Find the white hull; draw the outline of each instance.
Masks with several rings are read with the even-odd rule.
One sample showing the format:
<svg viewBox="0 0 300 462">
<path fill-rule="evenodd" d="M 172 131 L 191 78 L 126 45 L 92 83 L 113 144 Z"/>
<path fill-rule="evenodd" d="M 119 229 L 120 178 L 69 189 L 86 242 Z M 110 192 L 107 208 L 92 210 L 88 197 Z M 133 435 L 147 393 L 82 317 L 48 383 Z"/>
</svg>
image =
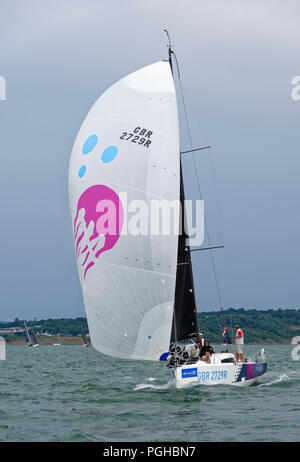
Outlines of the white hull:
<svg viewBox="0 0 300 462">
<path fill-rule="evenodd" d="M 248 386 L 256 382 L 260 376 L 266 372 L 267 368 L 266 362 L 257 362 L 253 361 L 241 362 L 235 362 L 234 357 L 231 353 L 217 353 L 212 355 L 210 363 L 200 360 L 192 364 L 186 364 L 172 368 L 172 375 L 176 382 L 176 388 L 182 388 L 194 384 L 212 385 L 223 384 L 241 386 Z M 225 361 L 229 361 L 233 360 L 234 362 L 222 362 Z"/>
</svg>

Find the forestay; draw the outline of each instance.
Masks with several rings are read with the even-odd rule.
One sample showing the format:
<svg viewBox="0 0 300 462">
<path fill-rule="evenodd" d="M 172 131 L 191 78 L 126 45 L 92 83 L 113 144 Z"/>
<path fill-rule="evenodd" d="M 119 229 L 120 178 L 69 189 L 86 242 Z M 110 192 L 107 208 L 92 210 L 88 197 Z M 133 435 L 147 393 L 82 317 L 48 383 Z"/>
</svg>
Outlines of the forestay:
<svg viewBox="0 0 300 462">
<path fill-rule="evenodd" d="M 149 211 L 149 233 L 151 222 L 151 200 L 179 200 L 180 186 L 179 134 L 176 95 L 169 63 L 161 61 L 146 67 L 123 78 L 102 94 L 89 112 L 80 129 L 74 144 L 70 163 L 69 180 L 69 190 L 75 250 L 79 274 L 92 344 L 98 350 L 108 355 L 125 358 L 159 360 L 168 352 L 172 325 L 177 261 L 178 236 L 174 232 L 169 236 L 147 234 L 142 230 L 143 234 L 133 235 L 130 231 L 130 220 L 138 210 L 132 201 L 144 201 Z"/>
</svg>

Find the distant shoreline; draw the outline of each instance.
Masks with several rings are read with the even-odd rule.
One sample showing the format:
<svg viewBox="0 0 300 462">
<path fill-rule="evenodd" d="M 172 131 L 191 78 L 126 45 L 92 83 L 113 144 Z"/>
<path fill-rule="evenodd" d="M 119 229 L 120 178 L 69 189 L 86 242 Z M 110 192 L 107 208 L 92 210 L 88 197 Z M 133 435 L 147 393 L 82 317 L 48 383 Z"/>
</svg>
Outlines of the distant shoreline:
<svg viewBox="0 0 300 462">
<path fill-rule="evenodd" d="M 201 311 L 198 315 L 199 327 L 204 337 L 214 344 L 221 344 L 223 339 L 222 335 L 225 325 L 233 343 L 235 332 L 234 327 L 237 323 L 244 332 L 246 344 L 277 344 L 282 345 L 287 344 L 291 344 L 293 338 L 300 336 L 300 309 L 255 310 L 257 309 L 246 310 L 242 308 L 237 309 L 229 308 L 222 311 L 222 314 L 212 311 Z M 38 338 L 41 345 L 52 345 L 55 343 L 67 345 L 82 344 L 82 335 L 89 339 L 89 331 L 86 317 L 78 318 L 42 319 L 27 320 L 27 326 L 31 337 L 32 330 Z M 9 322 L 0 322 L 0 335 L 6 339 L 7 344 L 14 344 L 18 345 L 25 344 L 25 334 L 24 321 L 17 318 L 13 321 Z"/>
<path fill-rule="evenodd" d="M 51 337 L 39 337 L 37 338 L 38 342 L 41 346 L 48 345 L 60 344 L 61 345 L 81 345 L 83 344 L 82 339 L 81 337 L 73 336 L 61 336 L 53 337 L 55 336 Z M 6 345 L 10 346 L 11 345 L 24 345 L 25 347 L 25 338 L 16 339 L 10 340 L 6 338 L 7 342 Z"/>
<path fill-rule="evenodd" d="M 81 337 L 71 336 L 59 336 L 57 337 L 38 337 L 39 345 L 43 346 L 56 345 L 54 344 L 61 345 L 82 345 L 83 343 Z M 291 341 L 286 340 L 281 342 L 253 342 L 245 343 L 245 346 L 250 345 L 290 345 Z M 8 346 L 12 345 L 13 346 L 25 346 L 25 339 L 19 338 L 21 339 L 15 340 L 7 341 L 6 345 Z M 225 345 L 221 343 L 217 342 L 211 342 L 215 345 L 222 346 L 225 348 L 229 347 L 234 347 L 234 344 L 229 345 Z M 89 340 L 88 343 L 91 345 Z"/>
</svg>

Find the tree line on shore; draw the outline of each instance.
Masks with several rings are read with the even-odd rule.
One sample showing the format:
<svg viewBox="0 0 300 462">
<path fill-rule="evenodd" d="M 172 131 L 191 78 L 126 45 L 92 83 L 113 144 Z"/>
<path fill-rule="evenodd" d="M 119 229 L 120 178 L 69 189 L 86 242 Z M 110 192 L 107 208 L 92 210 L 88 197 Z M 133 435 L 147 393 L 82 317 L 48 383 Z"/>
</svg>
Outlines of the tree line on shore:
<svg viewBox="0 0 300 462">
<path fill-rule="evenodd" d="M 205 338 L 209 338 L 211 342 L 219 343 L 224 329 L 225 324 L 232 341 L 234 342 L 235 331 L 234 326 L 238 324 L 243 330 L 245 339 L 245 343 L 290 343 L 293 337 L 300 335 L 300 310 L 292 309 L 263 310 L 251 309 L 245 310 L 244 308 L 236 309 L 230 308 L 223 311 L 223 316 L 218 312 L 202 312 L 198 314 L 200 330 Z"/>
<path fill-rule="evenodd" d="M 300 310 L 293 309 L 261 310 L 251 309 L 246 310 L 243 308 L 236 309 L 230 308 L 223 311 L 223 315 L 219 312 L 202 312 L 198 314 L 200 330 L 205 338 L 209 338 L 212 343 L 221 343 L 223 338 L 222 333 L 225 325 L 232 340 L 234 343 L 234 326 L 237 324 L 243 329 L 245 337 L 245 343 L 289 343 L 293 337 L 300 335 Z M 70 318 L 33 320 L 28 321 L 38 335 L 69 336 L 77 336 L 82 334 L 80 333 L 88 334 L 88 327 L 86 317 L 79 317 L 75 319 Z M 20 327 L 24 327 L 24 321 L 17 318 L 11 322 L 0 322 L 0 328 Z M 25 333 L 16 333 L 14 337 L 22 337 Z M 9 341 L 11 336 L 6 339 Z"/>
</svg>

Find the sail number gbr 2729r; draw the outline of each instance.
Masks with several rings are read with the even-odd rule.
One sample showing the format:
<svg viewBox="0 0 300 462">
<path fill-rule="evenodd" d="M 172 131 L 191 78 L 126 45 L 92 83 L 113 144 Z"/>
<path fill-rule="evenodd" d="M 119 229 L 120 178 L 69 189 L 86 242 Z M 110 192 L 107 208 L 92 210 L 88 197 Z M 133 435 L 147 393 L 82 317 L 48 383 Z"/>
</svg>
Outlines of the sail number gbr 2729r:
<svg viewBox="0 0 300 462">
<path fill-rule="evenodd" d="M 140 127 L 136 127 L 132 132 L 123 132 L 121 136 L 120 135 L 120 139 L 141 145 L 148 148 L 151 143 L 151 137 L 153 133 L 153 132 L 145 128 Z"/>
</svg>

